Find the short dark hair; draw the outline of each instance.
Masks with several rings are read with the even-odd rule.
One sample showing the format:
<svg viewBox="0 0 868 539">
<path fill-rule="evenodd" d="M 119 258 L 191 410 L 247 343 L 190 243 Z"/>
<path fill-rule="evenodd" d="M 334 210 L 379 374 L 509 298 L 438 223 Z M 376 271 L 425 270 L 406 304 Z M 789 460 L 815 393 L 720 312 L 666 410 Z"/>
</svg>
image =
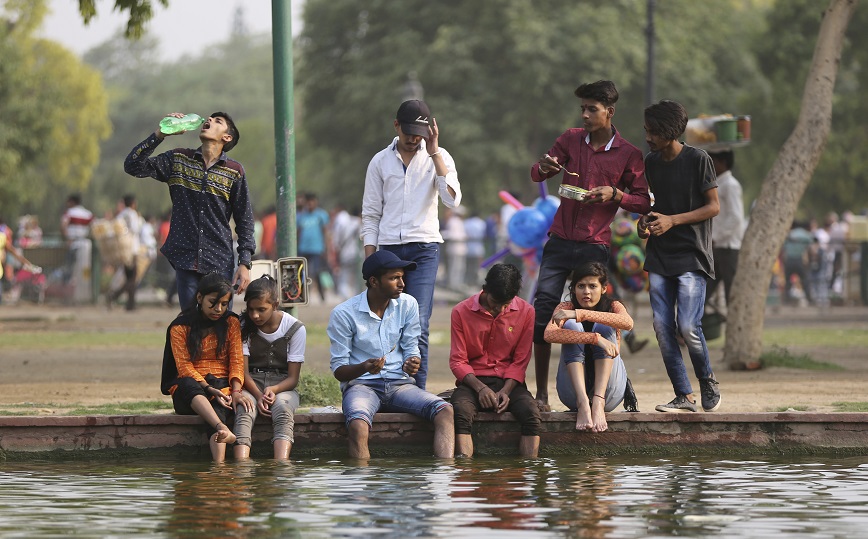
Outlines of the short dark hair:
<svg viewBox="0 0 868 539">
<path fill-rule="evenodd" d="M 727 170 L 731 170 L 734 164 L 734 153 L 731 149 L 726 151 L 716 152 L 710 154 L 713 160 L 717 160 L 721 162 L 725 165 Z"/>
<path fill-rule="evenodd" d="M 230 141 L 223 146 L 223 151 L 227 152 L 236 146 L 240 139 L 240 134 L 231 116 L 224 112 L 219 111 L 211 113 L 210 117 L 222 117 L 226 122 L 228 128 L 228 132 L 232 138 Z"/>
<path fill-rule="evenodd" d="M 482 289 L 486 294 L 490 295 L 493 300 L 499 303 L 507 303 L 517 296 L 521 289 L 522 283 L 522 278 L 520 270 L 513 264 L 502 264 L 496 264 L 490 268 L 486 276 Z"/>
<path fill-rule="evenodd" d="M 75 193 L 68 195 L 67 202 L 71 202 L 76 205 L 80 205 L 82 200 L 81 194 L 76 193 Z"/>
<path fill-rule="evenodd" d="M 599 102 L 608 107 L 615 105 L 619 98 L 619 94 L 613 82 L 606 80 L 600 80 L 595 82 L 581 84 L 574 92 L 575 96 L 581 99 L 589 99 Z"/>
<path fill-rule="evenodd" d="M 662 137 L 667 140 L 677 140 L 684 132 L 686 128 L 688 117 L 686 110 L 680 103 L 670 100 L 661 100 L 660 102 L 651 105 L 645 108 L 644 113 L 645 127 L 648 132 L 653 135 Z"/>
<path fill-rule="evenodd" d="M 135 202 L 135 196 L 131 194 L 125 194 L 122 199 L 125 207 L 131 207 Z"/>
</svg>

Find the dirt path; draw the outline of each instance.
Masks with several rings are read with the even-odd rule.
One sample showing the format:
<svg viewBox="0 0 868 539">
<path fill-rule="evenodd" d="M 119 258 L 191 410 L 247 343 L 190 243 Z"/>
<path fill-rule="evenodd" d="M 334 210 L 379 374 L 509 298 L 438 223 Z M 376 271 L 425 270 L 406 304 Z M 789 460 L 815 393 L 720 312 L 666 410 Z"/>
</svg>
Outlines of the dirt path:
<svg viewBox="0 0 868 539">
<path fill-rule="evenodd" d="M 12 348 L 0 346 L 0 408 L 23 403 L 39 403 L 46 414 L 76 404 L 93 405 L 128 401 L 165 400 L 170 408 L 172 403 L 158 389 L 164 330 L 176 311 L 163 307 L 145 307 L 134 313 L 94 306 L 69 307 L 25 305 L 0 307 L 0 337 L 18 332 L 35 332 L 35 338 L 45 331 L 113 333 L 124 330 L 153 336 L 144 345 L 124 343 L 120 335 L 116 344 L 88 348 L 76 346 Z M 790 407 L 819 411 L 833 411 L 833 403 L 841 401 L 868 401 L 868 351 L 863 348 L 836 348 L 833 358 L 823 348 L 791 347 L 790 352 L 840 364 L 844 371 L 811 371 L 777 368 L 751 372 L 731 372 L 721 362 L 720 340 L 712 343 L 712 359 L 722 392 L 722 411 L 735 412 L 769 411 Z M 645 304 L 636 314 L 636 325 L 640 335 L 652 340 L 639 354 L 624 353 L 629 375 L 634 384 L 642 411 L 653 411 L 654 405 L 669 401 L 673 394 L 651 330 L 650 312 Z M 832 331 L 846 327 L 868 332 L 868 307 L 837 307 L 822 315 L 813 309 L 786 310 L 767 314 L 766 327 L 822 327 Z M 448 367 L 450 306 L 436 305 L 433 318 L 429 389 L 438 392 L 453 386 L 454 380 Z M 328 373 L 328 345 L 323 333 L 331 307 L 323 305 L 299 307 L 298 316 L 308 324 L 312 333 L 319 331 L 322 335 L 311 337 L 304 369 Z M 550 378 L 553 409 L 563 410 L 553 386 L 559 349 L 555 346 Z M 535 386 L 531 365 L 528 386 L 533 390 Z"/>
</svg>

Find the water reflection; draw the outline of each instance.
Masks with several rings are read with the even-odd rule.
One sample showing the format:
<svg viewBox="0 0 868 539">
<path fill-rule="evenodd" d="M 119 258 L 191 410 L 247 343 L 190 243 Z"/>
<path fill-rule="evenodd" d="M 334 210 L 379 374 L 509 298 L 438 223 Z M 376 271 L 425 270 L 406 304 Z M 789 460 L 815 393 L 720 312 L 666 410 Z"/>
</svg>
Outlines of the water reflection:
<svg viewBox="0 0 868 539">
<path fill-rule="evenodd" d="M 685 536 L 756 537 L 805 534 L 814 537 L 860 536 L 868 524 L 868 457 L 787 462 L 763 461 L 716 461 L 712 459 L 659 459 L 558 457 L 527 460 L 515 458 L 436 461 L 429 459 L 373 460 L 366 466 L 347 460 L 305 459 L 287 463 L 268 461 L 221 464 L 179 461 L 2 463 L 0 473 L 0 536 L 52 537 L 76 534 L 85 537 L 133 535 L 144 537 L 342 537 L 364 535 L 387 537 L 570 537 L 600 538 Z"/>
</svg>

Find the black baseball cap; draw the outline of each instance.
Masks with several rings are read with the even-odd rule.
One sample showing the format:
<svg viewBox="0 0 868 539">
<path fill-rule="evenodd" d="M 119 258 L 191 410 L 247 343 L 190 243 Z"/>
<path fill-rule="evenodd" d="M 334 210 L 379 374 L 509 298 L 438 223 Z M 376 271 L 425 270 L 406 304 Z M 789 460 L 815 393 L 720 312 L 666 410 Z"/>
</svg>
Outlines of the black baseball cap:
<svg viewBox="0 0 868 539">
<path fill-rule="evenodd" d="M 402 103 L 397 111 L 396 118 L 400 125 L 403 133 L 411 135 L 416 135 L 424 137 L 429 137 L 429 127 L 430 111 L 426 103 L 420 100 L 409 100 Z"/>
<path fill-rule="evenodd" d="M 365 259 L 362 267 L 363 279 L 366 281 L 381 270 L 386 269 L 396 269 L 400 268 L 409 271 L 415 270 L 417 266 L 416 262 L 403 260 L 390 251 L 380 249 Z"/>
</svg>

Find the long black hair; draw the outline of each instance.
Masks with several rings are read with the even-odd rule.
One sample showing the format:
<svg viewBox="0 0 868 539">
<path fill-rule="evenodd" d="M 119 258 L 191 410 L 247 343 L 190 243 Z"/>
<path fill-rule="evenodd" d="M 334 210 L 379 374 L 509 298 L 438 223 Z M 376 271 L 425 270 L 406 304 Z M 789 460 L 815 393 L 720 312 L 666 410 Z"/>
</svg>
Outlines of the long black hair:
<svg viewBox="0 0 868 539">
<path fill-rule="evenodd" d="M 272 304 L 276 309 L 279 303 L 279 292 L 277 282 L 274 278 L 269 275 L 264 275 L 257 279 L 253 280 L 247 288 L 244 298 L 245 303 L 249 304 L 252 300 L 262 300 Z M 241 314 L 241 335 L 242 341 L 245 341 L 255 329 L 255 325 L 250 318 L 246 308 Z"/>
<path fill-rule="evenodd" d="M 228 331 L 228 317 L 231 311 L 228 309 L 221 318 L 216 321 L 208 320 L 201 312 L 201 304 L 198 303 L 184 311 L 182 315 L 190 329 L 187 339 L 187 346 L 191 360 L 195 360 L 200 352 L 202 340 L 212 329 L 217 337 L 217 355 L 221 354 L 225 351 Z M 208 295 L 216 293 L 219 299 L 232 292 L 230 282 L 217 273 L 209 273 L 200 280 L 197 287 L 197 295 L 201 294 L 203 298 Z"/>
<path fill-rule="evenodd" d="M 570 300 L 575 308 L 578 309 L 580 305 L 575 295 L 575 286 L 581 280 L 587 277 L 597 277 L 602 287 L 602 292 L 600 301 L 594 306 L 593 310 L 607 312 L 611 312 L 612 306 L 612 300 L 606 292 L 608 284 L 608 273 L 606 267 L 602 263 L 596 262 L 589 262 L 580 266 L 571 273 L 571 280 L 569 288 L 570 294 Z"/>
</svg>

